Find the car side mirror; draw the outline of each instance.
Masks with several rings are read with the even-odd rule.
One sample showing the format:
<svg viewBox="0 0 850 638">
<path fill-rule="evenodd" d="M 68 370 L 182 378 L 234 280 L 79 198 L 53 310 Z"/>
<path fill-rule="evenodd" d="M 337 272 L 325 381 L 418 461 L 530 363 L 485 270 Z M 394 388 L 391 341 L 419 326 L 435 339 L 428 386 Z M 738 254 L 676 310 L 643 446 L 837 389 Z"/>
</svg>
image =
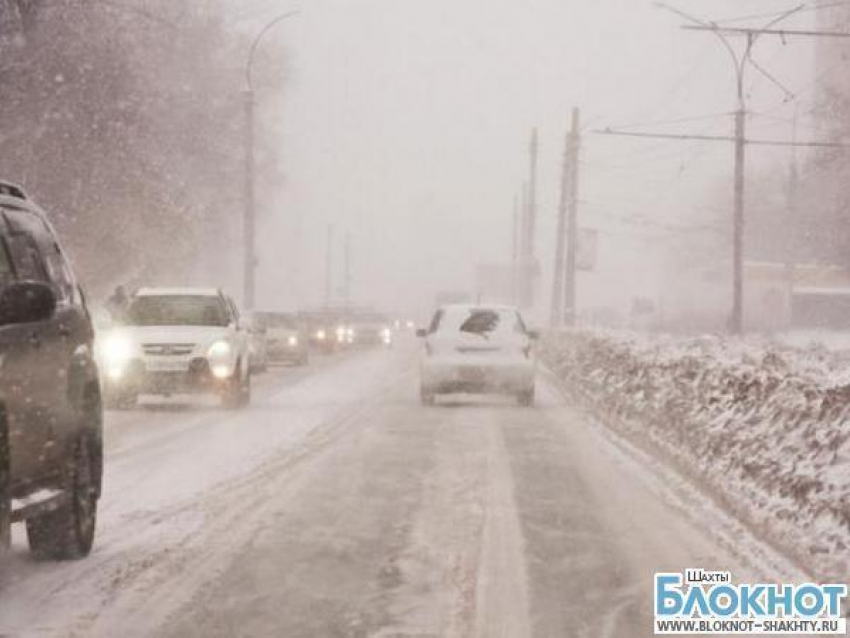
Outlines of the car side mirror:
<svg viewBox="0 0 850 638">
<path fill-rule="evenodd" d="M 528 338 L 532 340 L 537 340 L 540 338 L 540 334 L 538 330 L 528 330 L 527 333 Z"/>
<path fill-rule="evenodd" d="M 0 292 L 0 325 L 31 323 L 46 321 L 54 315 L 57 304 L 57 295 L 48 283 L 32 281 L 24 281 L 10 284 Z"/>
<path fill-rule="evenodd" d="M 423 338 L 427 337 L 427 332 L 424 328 L 420 328 L 416 330 L 416 336 L 419 338 Z"/>
</svg>

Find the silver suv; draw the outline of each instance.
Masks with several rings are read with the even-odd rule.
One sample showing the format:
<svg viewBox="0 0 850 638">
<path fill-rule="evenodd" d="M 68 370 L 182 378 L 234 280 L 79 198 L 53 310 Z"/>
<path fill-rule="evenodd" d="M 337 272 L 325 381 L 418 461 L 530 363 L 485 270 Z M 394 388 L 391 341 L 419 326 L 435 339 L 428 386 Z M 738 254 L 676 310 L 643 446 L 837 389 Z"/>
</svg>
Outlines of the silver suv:
<svg viewBox="0 0 850 638">
<path fill-rule="evenodd" d="M 9 547 L 11 523 L 25 520 L 29 546 L 39 558 L 70 559 L 86 556 L 92 547 L 103 466 L 101 397 L 98 371 L 93 356 L 93 330 L 85 298 L 47 216 L 18 187 L 0 181 L 0 554 Z"/>
</svg>

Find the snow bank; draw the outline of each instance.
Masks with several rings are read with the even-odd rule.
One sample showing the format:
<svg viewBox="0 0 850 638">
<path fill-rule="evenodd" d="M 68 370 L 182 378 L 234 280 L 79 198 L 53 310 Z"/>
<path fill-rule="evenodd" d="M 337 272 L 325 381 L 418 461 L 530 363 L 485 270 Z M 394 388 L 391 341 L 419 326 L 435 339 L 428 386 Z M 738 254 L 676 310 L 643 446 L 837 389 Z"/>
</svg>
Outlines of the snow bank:
<svg viewBox="0 0 850 638">
<path fill-rule="evenodd" d="M 574 330 L 548 334 L 541 343 L 541 357 L 571 393 L 600 414 L 610 426 L 677 465 L 681 470 L 704 483 L 715 497 L 761 533 L 790 552 L 820 578 L 847 579 L 850 574 L 850 356 L 817 348 L 799 350 L 765 342 L 703 337 L 699 338 L 647 337 L 629 333 Z"/>
</svg>

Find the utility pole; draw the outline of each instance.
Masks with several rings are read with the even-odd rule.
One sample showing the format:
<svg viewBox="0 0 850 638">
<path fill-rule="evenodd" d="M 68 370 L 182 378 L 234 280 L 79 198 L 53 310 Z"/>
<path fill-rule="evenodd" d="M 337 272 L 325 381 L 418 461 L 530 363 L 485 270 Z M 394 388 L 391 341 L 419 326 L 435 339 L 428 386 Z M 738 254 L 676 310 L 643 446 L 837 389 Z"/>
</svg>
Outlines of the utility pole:
<svg viewBox="0 0 850 638">
<path fill-rule="evenodd" d="M 349 307 L 351 298 L 351 236 L 350 231 L 347 230 L 345 234 L 344 243 L 344 302 L 347 309 Z"/>
<path fill-rule="evenodd" d="M 520 208 L 519 197 L 515 194 L 513 203 L 512 224 L 512 241 L 511 264 L 511 301 L 513 305 L 518 305 L 519 250 L 520 214 Z"/>
<path fill-rule="evenodd" d="M 656 6 L 670 11 L 691 22 L 682 28 L 689 30 L 710 32 L 717 36 L 731 57 L 734 65 L 737 82 L 737 109 L 735 113 L 735 161 L 733 238 L 733 304 L 729 327 L 731 334 L 742 334 L 744 321 L 743 284 L 743 251 L 745 188 L 745 147 L 749 143 L 746 138 L 746 98 L 744 88 L 744 77 L 749 64 L 788 94 L 788 90 L 752 59 L 753 48 L 758 38 L 765 35 L 775 35 L 784 39 L 788 36 L 807 36 L 847 38 L 850 34 L 845 33 L 773 29 L 777 24 L 802 10 L 806 5 L 800 5 L 782 13 L 760 28 L 736 27 L 722 27 L 715 23 L 698 19 L 663 2 L 655 2 Z M 738 54 L 728 39 L 733 36 L 745 36 L 746 44 L 742 54 Z"/>
<path fill-rule="evenodd" d="M 529 262 L 533 262 L 535 255 L 536 241 L 537 201 L 536 203 L 537 183 L 538 147 L 538 135 L 537 128 L 533 128 L 532 133 L 529 150 L 530 157 L 529 176 L 528 209 L 528 252 Z"/>
<path fill-rule="evenodd" d="M 730 320 L 730 331 L 734 334 L 740 334 L 743 329 L 743 256 L 745 177 L 745 130 L 746 114 L 742 107 L 735 114 L 735 152 L 734 217 L 733 232 L 734 236 L 733 255 L 734 289 L 732 316 Z"/>
<path fill-rule="evenodd" d="M 528 279 L 527 274 L 529 247 L 528 218 L 528 211 L 529 193 L 528 182 L 523 181 L 521 190 L 518 227 L 519 235 L 519 249 L 517 269 L 518 270 L 517 283 L 517 305 L 523 308 L 527 306 L 530 293 L 528 287 Z"/>
<path fill-rule="evenodd" d="M 797 218 L 799 183 L 799 175 L 797 161 L 797 146 L 791 146 L 791 159 L 789 171 L 786 207 L 786 219 L 783 225 L 785 230 L 782 244 L 784 255 L 787 297 L 788 301 L 788 315 L 789 325 L 792 318 L 795 262 L 795 230 Z M 797 138 L 799 111 L 799 107 L 795 109 L 792 138 L 796 145 Z"/>
<path fill-rule="evenodd" d="M 566 260 L 566 278 L 564 292 L 564 305 L 565 321 L 567 325 L 575 325 L 577 313 L 576 298 L 576 266 L 578 243 L 578 198 L 579 160 L 581 143 L 580 130 L 580 112 L 579 108 L 574 108 L 572 114 L 572 128 L 567 149 L 569 172 L 569 179 Z"/>
<path fill-rule="evenodd" d="M 565 137 L 565 144 L 562 162 L 562 173 L 556 229 L 556 241 L 555 260 L 553 270 L 553 285 L 550 316 L 550 327 L 555 328 L 560 327 L 563 321 L 563 315 L 564 307 L 563 303 L 565 268 L 565 247 L 567 228 L 567 216 L 570 167 L 570 150 L 573 136 L 569 130 Z"/>
<path fill-rule="evenodd" d="M 333 250 L 333 225 L 329 224 L 327 228 L 326 243 L 326 261 L 325 284 L 325 306 L 326 308 L 330 306 L 332 296 L 333 276 L 333 258 L 332 254 Z"/>
</svg>

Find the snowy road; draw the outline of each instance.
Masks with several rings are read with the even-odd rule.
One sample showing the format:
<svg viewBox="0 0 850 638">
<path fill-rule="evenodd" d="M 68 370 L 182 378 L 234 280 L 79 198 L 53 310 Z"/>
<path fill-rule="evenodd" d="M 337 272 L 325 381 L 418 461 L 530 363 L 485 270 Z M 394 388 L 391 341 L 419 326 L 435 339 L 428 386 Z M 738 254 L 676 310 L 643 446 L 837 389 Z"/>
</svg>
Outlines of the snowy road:
<svg viewBox="0 0 850 638">
<path fill-rule="evenodd" d="M 429 409 L 418 405 L 414 352 L 400 348 L 325 361 L 306 371 L 278 371 L 264 377 L 250 409 L 232 414 L 207 406 L 156 406 L 108 416 L 108 465 L 95 552 L 86 560 L 67 564 L 33 563 L 18 529 L 14 551 L 0 578 L 0 635 L 74 636 L 465 636 L 498 637 L 547 636 L 650 636 L 651 579 L 654 571 L 701 567 L 729 569 L 736 578 L 778 580 L 802 577 L 669 472 L 614 438 L 569 405 L 546 379 L 540 379 L 538 407 L 528 410 L 499 399 L 445 401 Z"/>
</svg>

